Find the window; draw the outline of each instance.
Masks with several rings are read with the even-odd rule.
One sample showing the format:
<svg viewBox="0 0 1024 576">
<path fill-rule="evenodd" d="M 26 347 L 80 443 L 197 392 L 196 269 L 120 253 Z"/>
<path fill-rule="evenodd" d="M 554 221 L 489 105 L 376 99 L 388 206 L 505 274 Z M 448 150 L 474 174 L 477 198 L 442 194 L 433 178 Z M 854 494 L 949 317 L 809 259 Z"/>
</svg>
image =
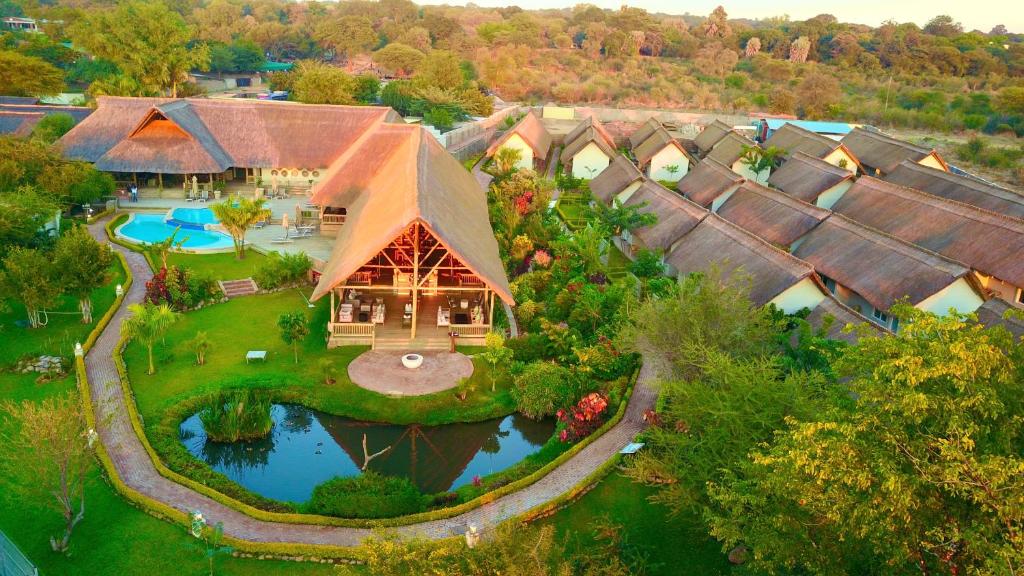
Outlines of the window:
<svg viewBox="0 0 1024 576">
<path fill-rule="evenodd" d="M 827 289 L 834 295 L 836 292 L 836 282 L 832 279 L 824 275 L 819 273 L 820 278 Z"/>
<path fill-rule="evenodd" d="M 1016 299 L 1017 303 L 1019 303 L 1024 304 L 1024 289 L 1018 289 L 1017 292 Z"/>
<path fill-rule="evenodd" d="M 883 325 L 888 325 L 889 319 L 888 315 L 884 312 L 876 308 L 872 308 L 872 318 L 876 320 Z"/>
</svg>

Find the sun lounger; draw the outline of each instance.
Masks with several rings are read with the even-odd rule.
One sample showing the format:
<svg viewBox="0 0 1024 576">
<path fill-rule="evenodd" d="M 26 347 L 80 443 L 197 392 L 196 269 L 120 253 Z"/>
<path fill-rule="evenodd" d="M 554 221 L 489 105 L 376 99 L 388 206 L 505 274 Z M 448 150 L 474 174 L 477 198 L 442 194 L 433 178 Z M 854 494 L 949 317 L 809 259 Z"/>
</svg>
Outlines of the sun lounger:
<svg viewBox="0 0 1024 576">
<path fill-rule="evenodd" d="M 272 245 L 273 244 L 284 244 L 293 243 L 293 239 L 286 237 L 278 237 L 280 238 L 275 238 L 271 240 Z"/>
</svg>

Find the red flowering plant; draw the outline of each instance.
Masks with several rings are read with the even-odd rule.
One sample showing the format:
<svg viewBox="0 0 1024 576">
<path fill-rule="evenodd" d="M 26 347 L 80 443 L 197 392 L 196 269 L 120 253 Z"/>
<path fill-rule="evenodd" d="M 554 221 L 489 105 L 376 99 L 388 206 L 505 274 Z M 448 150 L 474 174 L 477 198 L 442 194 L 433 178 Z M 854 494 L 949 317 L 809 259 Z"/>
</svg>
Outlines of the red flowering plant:
<svg viewBox="0 0 1024 576">
<path fill-rule="evenodd" d="M 564 442 L 575 442 L 593 433 L 604 422 L 608 405 L 607 398 L 602 394 L 594 392 L 585 396 L 574 406 L 566 410 L 559 410 L 556 414 L 557 418 L 564 426 L 559 433 L 559 439 Z"/>
<path fill-rule="evenodd" d="M 538 250 L 534 253 L 532 261 L 535 266 L 542 268 L 546 268 L 551 265 L 552 261 L 552 257 L 547 251 L 543 250 Z"/>
</svg>

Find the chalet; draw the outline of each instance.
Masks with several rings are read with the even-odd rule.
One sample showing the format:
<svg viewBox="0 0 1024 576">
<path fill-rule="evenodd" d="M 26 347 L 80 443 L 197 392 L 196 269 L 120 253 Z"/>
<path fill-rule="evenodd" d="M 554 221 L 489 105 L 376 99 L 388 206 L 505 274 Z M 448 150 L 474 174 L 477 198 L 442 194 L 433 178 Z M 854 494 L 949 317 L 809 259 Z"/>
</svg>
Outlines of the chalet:
<svg viewBox="0 0 1024 576">
<path fill-rule="evenodd" d="M 485 154 L 490 159 L 500 148 L 510 148 L 520 151 L 520 159 L 515 166 L 520 169 L 541 169 L 546 161 L 552 144 L 552 138 L 545 128 L 541 120 L 532 110 L 524 116 L 519 122 L 488 147 Z"/>
<path fill-rule="evenodd" d="M 569 170 L 573 177 L 591 180 L 604 171 L 618 153 L 615 149 L 613 138 L 595 117 L 591 116 L 582 121 L 577 127 L 566 136 L 565 142 L 560 158 L 566 170 Z"/>
<path fill-rule="evenodd" d="M 676 182 L 688 172 L 691 161 L 681 144 L 671 136 L 665 128 L 659 126 L 650 136 L 632 150 L 638 164 L 648 177 L 655 180 Z"/>
<path fill-rule="evenodd" d="M 764 144 L 765 147 L 776 147 L 785 151 L 786 161 L 794 154 L 800 152 L 822 160 L 835 166 L 854 172 L 858 170 L 859 163 L 854 155 L 841 142 L 820 134 L 805 129 L 796 124 L 786 123 L 772 134 Z"/>
<path fill-rule="evenodd" d="M 1012 306 L 1000 298 L 992 298 L 987 301 L 976 311 L 979 322 L 988 326 L 993 326 L 998 325 L 1007 329 L 1013 336 L 1015 340 L 1020 340 L 1024 335 L 1024 318 L 1020 314 L 1020 310 Z"/>
<path fill-rule="evenodd" d="M 706 156 L 720 140 L 733 131 L 731 126 L 717 119 L 710 124 L 704 127 L 694 140 L 694 145 L 696 146 L 701 157 Z"/>
<path fill-rule="evenodd" d="M 621 202 L 627 200 L 630 195 L 642 184 L 644 179 L 643 175 L 631 161 L 621 154 L 617 154 L 606 169 L 589 183 L 589 187 L 594 198 L 607 204 L 611 204 L 616 198 Z"/>
<path fill-rule="evenodd" d="M 15 31 L 38 33 L 41 31 L 37 22 L 35 19 L 15 16 L 10 16 L 0 19 L 4 29 Z"/>
<path fill-rule="evenodd" d="M 962 263 L 973 269 L 980 284 L 994 294 L 1020 306 L 1024 306 L 1024 256 L 1024 220 L 999 214 L 870 177 L 861 177 L 833 207 L 835 212 L 903 240 Z"/>
<path fill-rule="evenodd" d="M 766 182 L 770 174 L 770 169 L 766 169 L 757 174 L 743 161 L 747 151 L 758 146 L 753 141 L 735 132 L 730 132 L 721 139 L 715 145 L 706 157 L 714 160 L 727 167 L 746 179 L 762 183 Z"/>
<path fill-rule="evenodd" d="M 744 178 L 713 159 L 706 158 L 698 163 L 677 183 L 676 188 L 678 192 L 688 199 L 701 206 L 715 211 L 738 187 L 744 180 Z"/>
<path fill-rule="evenodd" d="M 941 170 L 909 161 L 903 161 L 890 173 L 886 175 L 883 179 L 889 182 L 923 191 L 927 193 L 1001 214 L 1018 218 L 1024 218 L 1024 196 L 1016 192 L 987 183 L 971 177 Z"/>
<path fill-rule="evenodd" d="M 794 198 L 828 209 L 847 191 L 854 181 L 854 173 L 802 152 L 796 152 L 780 167 L 774 170 L 768 180 L 769 185 Z"/>
<path fill-rule="evenodd" d="M 647 179 L 623 204 L 627 206 L 643 206 L 642 212 L 653 213 L 658 219 L 654 224 L 635 229 L 631 232 L 625 230 L 619 239 L 619 246 L 625 254 L 631 258 L 641 249 L 660 251 L 664 254 L 672 250 L 681 237 L 698 225 L 710 212 L 689 201 L 655 181 Z"/>
<path fill-rule="evenodd" d="M 802 238 L 830 215 L 829 211 L 786 195 L 778 190 L 774 190 L 753 182 L 745 181 L 738 187 L 736 191 L 715 210 L 720 217 L 754 234 L 777 247 L 788 250 Z"/>
<path fill-rule="evenodd" d="M 650 117 L 630 134 L 629 139 L 630 148 L 635 148 L 652 135 L 656 130 L 664 128 L 661 122 L 654 117 Z"/>
<path fill-rule="evenodd" d="M 890 315 L 889 310 L 900 298 L 908 298 L 910 304 L 920 309 L 943 316 L 952 308 L 960 312 L 974 312 L 984 301 L 978 286 L 966 266 L 835 214 L 821 223 L 801 240 L 793 251 L 793 255 L 812 265 L 830 292 L 843 303 L 881 325 L 894 331 L 898 329 L 898 320 Z"/>
<path fill-rule="evenodd" d="M 421 127 L 383 123 L 364 137 L 358 148 L 345 154 L 333 165 L 311 201 L 319 206 L 346 207 L 349 216 L 339 232 L 332 252 L 311 299 L 331 296 L 331 315 L 328 325 L 329 345 L 402 343 L 415 342 L 427 347 L 446 347 L 449 330 L 457 331 L 460 338 L 482 339 L 490 330 L 495 305 L 514 303 L 487 214 L 487 204 L 473 176 Z"/>
<path fill-rule="evenodd" d="M 862 128 L 856 128 L 840 140 L 858 160 L 865 174 L 876 176 L 883 176 L 893 171 L 902 162 L 906 160 L 948 172 L 948 167 L 940 155 L 933 149 L 924 148 L 883 134 L 879 132 Z"/>
<path fill-rule="evenodd" d="M 675 247 L 666 257 L 666 264 L 682 275 L 707 271 L 715 264 L 726 277 L 739 273 L 749 276 L 751 281 L 750 299 L 757 306 L 773 304 L 785 313 L 793 313 L 806 308 L 812 310 L 827 297 L 823 288 L 818 282 L 812 266 L 714 214 L 710 214 L 677 242 Z"/>
</svg>

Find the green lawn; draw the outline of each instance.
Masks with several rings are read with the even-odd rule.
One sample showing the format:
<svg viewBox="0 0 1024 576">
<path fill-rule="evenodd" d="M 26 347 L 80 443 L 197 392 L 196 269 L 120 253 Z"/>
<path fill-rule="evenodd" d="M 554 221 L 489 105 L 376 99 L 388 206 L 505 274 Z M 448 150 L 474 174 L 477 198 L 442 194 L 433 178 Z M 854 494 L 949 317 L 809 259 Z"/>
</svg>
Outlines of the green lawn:
<svg viewBox="0 0 1024 576">
<path fill-rule="evenodd" d="M 89 576 L 96 575 L 205 574 L 204 559 L 189 547 L 192 541 L 181 528 L 150 516 L 121 499 L 105 481 L 98 469 L 92 474 L 86 497 L 86 516 L 73 533 L 71 555 L 54 554 L 49 548 L 48 537 L 60 533 L 62 521 L 59 515 L 39 502 L 25 502 L 6 489 L 0 489 L 0 527 L 46 576 L 63 575 Z M 46 328 L 30 330 L 16 326 L 15 322 L 25 317 L 21 305 L 13 304 L 0 315 L 0 399 L 37 401 L 71 391 L 77 394 L 74 375 L 46 384 L 35 384 L 35 376 L 10 373 L 7 368 L 24 354 L 72 355 L 74 342 L 84 340 L 95 325 L 82 325 L 77 316 L 51 314 Z M 334 571 L 327 565 L 219 558 L 216 573 L 226 575 L 261 574 L 329 574 Z M 94 317 L 97 321 L 113 303 L 115 285 L 125 280 L 118 260 L 106 286 L 94 292 Z M 75 311 L 76 303 L 70 299 L 64 299 L 53 311 Z M 17 456 L 19 447 L 0 443 L 0 454 Z M 0 423 L 0 433 L 7 432 Z"/>
<path fill-rule="evenodd" d="M 219 280 L 232 280 L 252 277 L 261 264 L 267 260 L 267 256 L 248 248 L 244 260 L 238 260 L 233 253 L 200 254 L 172 253 L 168 255 L 168 264 L 191 269 L 197 272 L 208 272 L 215 278 Z"/>
<path fill-rule="evenodd" d="M 690 515 L 670 517 L 666 508 L 646 500 L 656 489 L 633 482 L 618 472 L 612 472 L 595 488 L 569 507 L 537 523 L 554 525 L 560 540 L 565 542 L 570 552 L 584 553 L 595 544 L 592 530 L 597 522 L 610 522 L 621 526 L 626 557 L 646 556 L 648 571 L 649 576 L 687 574 L 706 576 L 729 574 L 731 567 L 717 542 L 709 538 L 699 518 Z"/>
</svg>

